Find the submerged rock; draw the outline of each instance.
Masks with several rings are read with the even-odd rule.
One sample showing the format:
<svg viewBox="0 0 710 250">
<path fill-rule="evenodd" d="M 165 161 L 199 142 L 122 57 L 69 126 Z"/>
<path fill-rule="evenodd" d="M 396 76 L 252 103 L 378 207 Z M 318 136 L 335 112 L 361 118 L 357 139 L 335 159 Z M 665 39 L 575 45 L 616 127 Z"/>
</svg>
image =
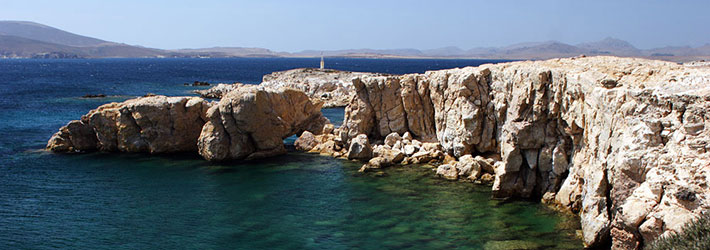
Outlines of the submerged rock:
<svg viewBox="0 0 710 250">
<path fill-rule="evenodd" d="M 506 241 L 489 241 L 484 245 L 483 249 L 488 250 L 529 250 L 540 249 L 544 247 L 540 244 L 535 242 L 518 240 L 508 240 Z"/>
<path fill-rule="evenodd" d="M 81 97 L 84 98 L 104 98 L 108 96 L 104 94 L 87 94 Z"/>
</svg>

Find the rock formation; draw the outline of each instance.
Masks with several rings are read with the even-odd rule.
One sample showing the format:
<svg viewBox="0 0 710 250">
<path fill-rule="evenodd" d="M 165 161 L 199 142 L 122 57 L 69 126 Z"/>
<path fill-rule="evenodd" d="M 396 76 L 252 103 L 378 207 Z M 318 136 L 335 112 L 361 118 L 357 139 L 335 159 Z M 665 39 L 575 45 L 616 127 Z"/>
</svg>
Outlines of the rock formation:
<svg viewBox="0 0 710 250">
<path fill-rule="evenodd" d="M 266 90 L 254 84 L 236 89 L 222 98 L 218 104 L 210 108 L 206 114 L 207 120 L 197 141 L 200 155 L 209 160 L 216 160 L 256 158 L 286 153 L 282 139 L 295 134 L 300 134 L 304 131 L 320 134 L 324 126 L 329 122 L 320 111 L 321 107 L 319 103 L 313 104 L 303 92 L 288 88 L 284 88 L 277 90 Z"/>
<path fill-rule="evenodd" d="M 219 83 L 213 87 L 203 90 L 196 90 L 192 92 L 200 95 L 200 96 L 204 98 L 215 99 L 220 99 L 229 92 L 230 92 L 245 85 L 246 84 L 239 83 L 229 84 Z"/>
<path fill-rule="evenodd" d="M 578 213 L 581 217 L 584 243 L 588 246 L 602 246 L 611 242 L 614 249 L 635 249 L 662 235 L 680 230 L 680 226 L 710 207 L 710 190 L 707 183 L 710 178 L 710 128 L 710 69 L 701 67 L 689 67 L 667 62 L 615 57 L 579 57 L 535 62 L 516 62 L 397 76 L 366 76 L 352 80 L 355 93 L 347 107 L 343 126 L 330 135 L 317 136 L 321 142 L 310 150 L 335 155 L 345 155 L 354 138 L 366 135 L 373 144 L 373 158 L 362 167 L 366 170 L 396 163 L 400 153 L 414 150 L 402 147 L 399 136 L 406 133 L 423 142 L 438 143 L 446 154 L 455 159 L 438 158 L 449 162 L 439 167 L 439 174 L 450 179 L 490 179 L 484 167 L 495 174 L 493 188 L 495 197 L 541 198 L 545 202 L 554 203 Z"/>
<path fill-rule="evenodd" d="M 293 89 L 266 90 L 257 86 L 245 86 L 229 93 L 218 103 L 213 105 L 198 97 L 174 97 L 156 96 L 133 99 L 120 103 L 105 104 L 83 116 L 81 120 L 71 122 L 59 130 L 48 142 L 47 149 L 55 152 L 108 151 L 162 153 L 177 152 L 197 152 L 207 160 L 251 159 L 285 153 L 283 138 L 308 130 L 320 134 L 329 122 L 320 112 L 320 104 L 313 104 L 304 93 Z"/>
<path fill-rule="evenodd" d="M 352 83 L 352 79 L 361 77 L 382 75 L 384 74 L 343 71 L 328 69 L 300 68 L 291 70 L 271 73 L 264 76 L 261 85 L 268 88 L 276 89 L 284 87 L 294 88 L 301 90 L 314 100 L 319 100 L 324 103 L 323 107 L 342 107 L 346 106 L 354 94 Z"/>
<path fill-rule="evenodd" d="M 263 76 L 263 80 L 260 86 L 270 89 L 277 90 L 284 87 L 297 89 L 304 92 L 315 102 L 322 102 L 324 107 L 342 107 L 346 106 L 355 93 L 352 83 L 352 79 L 367 76 L 376 76 L 385 74 L 343 71 L 328 69 L 300 68 L 296 69 L 272 73 Z M 219 99 L 227 93 L 244 85 L 236 83 L 234 84 L 219 84 L 207 90 L 197 90 L 193 91 L 205 98 Z"/>
<path fill-rule="evenodd" d="M 206 120 L 205 113 L 211 104 L 201 98 L 195 97 L 175 97 L 154 96 L 133 99 L 120 103 L 111 103 L 103 105 L 83 116 L 80 120 L 72 121 L 61 129 L 48 141 L 47 149 L 57 152 L 95 151 L 96 150 L 107 151 L 159 153 L 189 151 L 197 151 L 196 141 Z"/>
</svg>

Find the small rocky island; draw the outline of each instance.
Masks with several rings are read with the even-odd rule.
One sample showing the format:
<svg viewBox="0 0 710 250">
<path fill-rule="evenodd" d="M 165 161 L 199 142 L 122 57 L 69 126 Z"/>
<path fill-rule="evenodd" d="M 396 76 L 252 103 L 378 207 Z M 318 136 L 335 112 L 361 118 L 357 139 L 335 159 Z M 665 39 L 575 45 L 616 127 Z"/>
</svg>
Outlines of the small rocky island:
<svg viewBox="0 0 710 250">
<path fill-rule="evenodd" d="M 490 181 L 496 198 L 518 197 L 541 200 L 579 214 L 585 247 L 640 248 L 661 236 L 680 231 L 682 226 L 710 208 L 710 112 L 710 68 L 685 66 L 669 62 L 617 57 L 577 57 L 542 61 L 512 62 L 397 76 L 362 73 L 334 74 L 302 69 L 265 76 L 263 85 L 231 85 L 219 95 L 220 101 L 214 104 L 197 97 L 174 97 L 154 96 L 103 105 L 61 128 L 49 141 L 47 149 L 57 152 L 111 151 L 160 153 L 189 151 L 196 152 L 208 160 L 251 159 L 285 153 L 282 139 L 294 134 L 300 135 L 295 146 L 301 150 L 363 161 L 362 172 L 394 165 L 428 163 L 437 166 L 437 174 L 446 178 L 486 183 Z M 341 127 L 335 129 L 320 112 L 324 94 L 330 94 L 331 106 L 340 106 L 347 98 L 345 119 Z M 327 75 L 325 79 L 346 79 L 337 88 L 317 78 L 290 85 L 274 79 L 283 78 L 301 79 L 302 74 Z"/>
</svg>

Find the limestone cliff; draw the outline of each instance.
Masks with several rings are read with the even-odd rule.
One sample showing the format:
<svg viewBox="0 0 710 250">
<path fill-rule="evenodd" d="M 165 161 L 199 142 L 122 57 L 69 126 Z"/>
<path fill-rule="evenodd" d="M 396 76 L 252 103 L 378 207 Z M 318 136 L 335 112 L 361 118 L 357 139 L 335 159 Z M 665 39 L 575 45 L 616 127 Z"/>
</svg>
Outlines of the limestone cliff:
<svg viewBox="0 0 710 250">
<path fill-rule="evenodd" d="M 492 165 L 495 176 L 493 190 L 496 197 L 537 197 L 546 202 L 555 203 L 579 213 L 582 221 L 583 239 L 587 246 L 606 245 L 611 239 L 612 247 L 620 249 L 637 248 L 661 235 L 679 230 L 681 225 L 710 207 L 709 195 L 710 147 L 710 115 L 706 112 L 710 107 L 710 70 L 706 68 L 688 67 L 668 62 L 612 57 L 581 57 L 530 62 L 516 62 L 397 76 L 367 76 L 352 80 L 356 95 L 347 106 L 343 126 L 335 130 L 334 143 L 314 146 L 316 151 L 333 152 L 333 147 L 344 152 L 361 135 L 367 135 L 370 141 L 389 140 L 384 136 L 407 133 L 424 142 L 438 142 L 446 153 L 457 158 L 439 168 L 440 175 L 453 179 L 464 174 L 469 178 L 483 177 L 481 166 Z M 393 157 L 403 149 L 375 143 L 372 147 Z M 363 169 L 383 160 L 371 161 Z"/>
</svg>

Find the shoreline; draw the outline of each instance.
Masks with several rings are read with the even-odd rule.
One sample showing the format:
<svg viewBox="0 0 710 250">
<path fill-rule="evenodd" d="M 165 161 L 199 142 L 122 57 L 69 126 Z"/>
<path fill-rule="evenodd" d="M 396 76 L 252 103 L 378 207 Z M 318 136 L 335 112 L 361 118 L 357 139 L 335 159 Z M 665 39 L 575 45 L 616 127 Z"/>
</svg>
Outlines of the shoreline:
<svg viewBox="0 0 710 250">
<path fill-rule="evenodd" d="M 448 178 L 480 178 L 485 174 L 495 174 L 493 189 L 495 197 L 542 197 L 544 201 L 552 201 L 580 214 L 585 246 L 603 246 L 611 242 L 614 247 L 631 248 L 642 246 L 660 235 L 672 233 L 708 205 L 704 195 L 709 191 L 692 178 L 708 170 L 701 166 L 708 157 L 704 144 L 698 143 L 709 133 L 698 114 L 707 104 L 709 72 L 704 69 L 657 61 L 612 57 L 581 57 L 542 61 L 505 63 L 398 76 L 369 76 L 353 79 L 356 94 L 347 107 L 343 126 L 336 128 L 326 123 L 295 122 L 279 125 L 273 130 L 302 133 L 295 146 L 304 145 L 305 150 L 369 161 L 362 169 L 375 169 L 399 164 L 439 162 L 442 175 Z M 284 152 L 275 142 L 285 135 L 279 133 L 270 134 L 269 123 L 234 123 L 229 120 L 250 117 L 249 105 L 271 105 L 275 119 L 294 119 L 290 110 L 275 103 L 302 103 L 307 107 L 317 106 L 306 99 L 256 87 L 233 90 L 215 106 L 204 106 L 210 125 L 202 127 L 198 146 L 200 154 L 208 160 L 238 159 L 270 156 Z M 72 122 L 55 135 L 48 145 L 56 151 L 92 149 L 133 152 L 146 150 L 142 145 L 147 144 L 152 153 L 170 151 L 172 146 L 164 148 L 151 138 L 116 146 L 99 137 L 99 144 L 88 137 L 88 144 L 83 144 L 81 134 L 91 134 L 90 130 L 105 130 L 98 121 L 118 122 L 122 129 L 120 116 L 146 117 L 149 105 L 166 105 L 158 96 L 100 108 L 81 121 Z M 673 195 L 677 192 L 691 192 L 693 200 L 683 200 Z M 182 149 L 194 147 L 194 139 L 187 138 L 178 147 Z M 140 131 L 156 126 L 136 120 Z M 134 138 L 135 129 L 129 127 L 121 137 Z M 240 131 L 252 131 L 251 139 L 244 141 Z M 687 168 L 697 171 L 681 175 L 673 171 Z M 186 109 L 203 101 L 192 99 Z M 683 185 L 666 179 L 681 178 Z M 133 113 L 110 113 L 126 109 Z M 260 100 L 260 95 L 278 97 Z M 108 130 L 104 136 L 114 136 Z"/>
</svg>

